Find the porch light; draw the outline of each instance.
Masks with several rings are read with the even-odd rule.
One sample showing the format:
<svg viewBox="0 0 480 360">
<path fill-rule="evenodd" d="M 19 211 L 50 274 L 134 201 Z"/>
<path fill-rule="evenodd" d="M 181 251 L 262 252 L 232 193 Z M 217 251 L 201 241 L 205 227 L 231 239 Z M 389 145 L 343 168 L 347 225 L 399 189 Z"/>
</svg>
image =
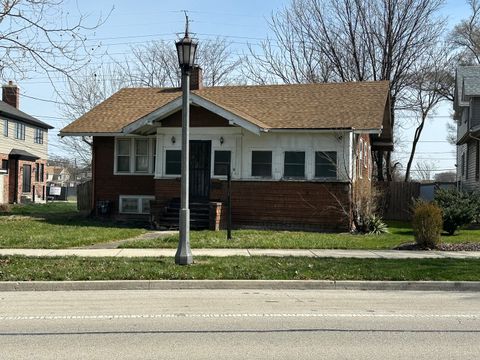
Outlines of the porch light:
<svg viewBox="0 0 480 360">
<path fill-rule="evenodd" d="M 171 139 L 172 144 L 175 144 L 176 143 L 176 139 L 175 136 L 172 136 Z"/>
<path fill-rule="evenodd" d="M 224 138 L 222 137 L 220 137 L 219 141 L 222 146 L 224 142 Z"/>
</svg>

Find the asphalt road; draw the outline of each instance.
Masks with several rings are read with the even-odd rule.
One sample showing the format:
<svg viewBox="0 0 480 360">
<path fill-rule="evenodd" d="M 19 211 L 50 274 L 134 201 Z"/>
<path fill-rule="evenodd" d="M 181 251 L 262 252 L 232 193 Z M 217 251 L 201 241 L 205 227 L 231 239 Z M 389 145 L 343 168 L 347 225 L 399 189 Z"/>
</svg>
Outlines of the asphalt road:
<svg viewBox="0 0 480 360">
<path fill-rule="evenodd" d="M 179 290 L 171 291 L 0 292 L 0 359 L 231 359 L 480 359 L 480 293 L 420 292 L 273 290 L 256 291 L 238 290 Z"/>
</svg>

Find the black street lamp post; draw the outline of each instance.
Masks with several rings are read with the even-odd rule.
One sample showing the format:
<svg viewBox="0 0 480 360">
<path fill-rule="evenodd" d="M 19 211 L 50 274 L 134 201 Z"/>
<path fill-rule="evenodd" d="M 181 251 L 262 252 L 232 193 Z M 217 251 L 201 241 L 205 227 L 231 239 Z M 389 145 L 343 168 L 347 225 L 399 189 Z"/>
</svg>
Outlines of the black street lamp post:
<svg viewBox="0 0 480 360">
<path fill-rule="evenodd" d="M 197 46 L 198 42 L 189 37 L 188 30 L 188 15 L 186 21 L 186 29 L 184 38 L 176 42 L 177 53 L 182 75 L 182 148 L 181 171 L 181 204 L 179 226 L 180 234 L 178 247 L 175 256 L 175 263 L 181 265 L 187 265 L 193 263 L 193 258 L 190 247 L 190 221 L 189 198 L 189 116 L 190 78 L 191 70 L 194 64 Z"/>
</svg>

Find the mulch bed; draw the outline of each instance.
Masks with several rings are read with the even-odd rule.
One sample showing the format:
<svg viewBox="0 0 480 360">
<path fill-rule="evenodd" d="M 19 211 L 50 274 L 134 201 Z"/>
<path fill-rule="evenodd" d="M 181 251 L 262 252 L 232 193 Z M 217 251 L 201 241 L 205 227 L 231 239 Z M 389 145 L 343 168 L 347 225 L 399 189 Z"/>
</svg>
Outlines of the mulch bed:
<svg viewBox="0 0 480 360">
<path fill-rule="evenodd" d="M 393 249 L 396 250 L 425 250 L 454 251 L 480 251 L 480 243 L 470 243 L 440 243 L 437 247 L 433 249 L 423 248 L 414 243 L 403 244 Z"/>
</svg>

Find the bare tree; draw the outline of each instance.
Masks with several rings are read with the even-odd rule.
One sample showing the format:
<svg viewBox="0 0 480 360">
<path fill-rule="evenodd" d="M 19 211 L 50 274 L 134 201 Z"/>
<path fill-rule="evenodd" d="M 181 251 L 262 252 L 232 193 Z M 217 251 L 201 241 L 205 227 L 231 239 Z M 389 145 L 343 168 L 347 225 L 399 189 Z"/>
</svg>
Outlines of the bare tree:
<svg viewBox="0 0 480 360">
<path fill-rule="evenodd" d="M 475 64 L 480 64 L 480 0 L 468 0 L 471 12 L 470 16 L 466 19 L 462 20 L 458 25 L 456 25 L 450 35 L 450 41 L 453 46 L 458 52 L 458 59 L 459 63 L 474 65 Z"/>
<path fill-rule="evenodd" d="M 157 41 L 130 48 L 131 52 L 122 62 L 114 61 L 112 65 L 96 68 L 90 67 L 84 68 L 76 73 L 76 77 L 84 79 L 80 82 L 67 79 L 67 92 L 57 92 L 63 104 L 60 108 L 63 115 L 67 120 L 65 125 L 78 118 L 123 87 L 179 87 L 181 78 L 175 46 L 170 42 Z M 236 82 L 238 74 L 237 69 L 240 65 L 242 59 L 234 56 L 225 40 L 221 38 L 201 42 L 198 51 L 197 61 L 204 70 L 203 85 L 210 86 L 226 85 Z M 86 137 L 64 137 L 61 141 L 65 152 L 78 159 L 84 165 L 88 165 L 91 160 L 91 139 Z"/>
<path fill-rule="evenodd" d="M 416 163 L 415 167 L 416 179 L 418 179 L 421 181 L 431 181 L 433 177 L 434 172 L 437 170 L 437 166 L 434 162 L 428 161 L 421 161 Z"/>
<path fill-rule="evenodd" d="M 436 16 L 444 0 L 292 0 L 291 6 L 273 15 L 270 24 L 276 40 L 268 40 L 262 44 L 263 53 L 259 54 L 251 51 L 250 57 L 257 60 L 258 66 L 250 66 L 246 68 L 250 80 L 261 83 L 264 78 L 274 77 L 284 82 L 386 80 L 390 80 L 392 115 L 397 107 L 397 100 L 410 82 L 409 70 L 413 64 L 430 49 L 435 46 L 444 28 L 444 22 Z M 377 178 L 383 181 L 385 168 L 388 181 L 391 179 L 391 152 L 380 152 L 376 155 L 378 172 Z M 269 51 L 276 46 L 286 49 L 286 56 L 278 56 L 275 51 Z M 301 69 L 313 69 L 314 76 L 310 75 Z M 305 51 L 293 51 L 299 47 Z M 396 119 L 392 116 L 392 128 Z M 384 157 L 387 163 L 384 167 Z"/>
<path fill-rule="evenodd" d="M 445 47 L 440 47 L 426 54 L 419 59 L 410 69 L 410 74 L 409 85 L 402 94 L 401 105 L 406 112 L 413 112 L 415 117 L 416 127 L 409 158 L 406 169 L 404 182 L 410 181 L 410 173 L 416 150 L 417 145 L 420 138 L 429 114 L 431 114 L 439 103 L 444 100 L 444 94 L 449 93 L 453 86 L 454 81 L 452 75 L 448 70 L 451 60 L 447 52 Z"/>
<path fill-rule="evenodd" d="M 87 46 L 88 34 L 102 23 L 102 19 L 97 19 L 92 25 L 86 25 L 88 19 L 80 13 L 76 19 L 74 15 L 63 11 L 63 0 L 1 0 L 0 5 L 0 22 L 2 26 L 0 32 L 0 75 L 3 80 L 14 78 L 26 78 L 30 72 L 38 72 L 50 78 L 53 74 L 61 73 L 69 77 L 71 73 L 83 67 L 88 63 L 91 53 L 95 50 L 95 46 Z"/>
<path fill-rule="evenodd" d="M 83 68 L 75 75 L 83 81 L 76 81 L 71 79 L 67 79 L 67 91 L 58 93 L 61 100 L 60 111 L 65 119 L 64 126 L 80 117 L 91 109 L 122 88 L 130 84 L 118 67 L 114 66 L 104 66 L 96 69 L 90 68 Z M 78 159 L 79 165 L 88 166 L 91 161 L 91 152 L 92 138 L 83 136 L 85 137 L 64 137 L 60 139 L 60 145 L 65 153 L 69 154 L 70 157 Z"/>
<path fill-rule="evenodd" d="M 181 76 L 175 47 L 171 42 L 163 41 L 153 41 L 143 45 L 131 47 L 131 55 L 126 57 L 123 62 L 117 62 L 118 66 L 131 86 L 148 87 L 179 87 Z M 238 69 L 241 64 L 242 60 L 239 56 L 234 56 L 229 46 L 224 38 L 217 37 L 216 39 L 203 41 L 199 43 L 196 60 L 198 64 L 203 70 L 203 81 L 205 86 L 212 86 L 227 85 L 238 82 Z"/>
</svg>

